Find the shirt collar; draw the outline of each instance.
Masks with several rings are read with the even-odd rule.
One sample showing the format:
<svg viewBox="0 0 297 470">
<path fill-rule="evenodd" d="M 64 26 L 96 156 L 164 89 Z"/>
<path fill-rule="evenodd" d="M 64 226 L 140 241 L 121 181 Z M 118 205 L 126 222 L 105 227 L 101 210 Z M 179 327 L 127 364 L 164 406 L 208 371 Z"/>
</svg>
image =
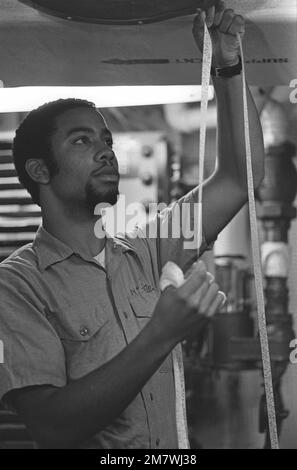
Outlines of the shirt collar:
<svg viewBox="0 0 297 470">
<path fill-rule="evenodd" d="M 77 254 L 69 246 L 49 233 L 40 225 L 33 242 L 33 247 L 37 255 L 39 267 L 41 271 L 45 271 L 49 267 L 68 258 L 74 254 Z M 106 239 L 106 246 L 115 249 L 119 249 L 124 253 L 130 251 L 136 254 L 136 251 L 132 243 L 123 236 L 119 235 L 120 236 L 113 237 L 107 234 Z"/>
<path fill-rule="evenodd" d="M 65 259 L 70 257 L 74 253 L 72 249 L 67 245 L 63 242 L 52 235 L 48 232 L 41 226 L 40 226 L 36 234 L 35 238 L 33 242 L 33 247 L 37 253 L 39 268 L 43 271 L 47 269 L 50 266 Z"/>
</svg>

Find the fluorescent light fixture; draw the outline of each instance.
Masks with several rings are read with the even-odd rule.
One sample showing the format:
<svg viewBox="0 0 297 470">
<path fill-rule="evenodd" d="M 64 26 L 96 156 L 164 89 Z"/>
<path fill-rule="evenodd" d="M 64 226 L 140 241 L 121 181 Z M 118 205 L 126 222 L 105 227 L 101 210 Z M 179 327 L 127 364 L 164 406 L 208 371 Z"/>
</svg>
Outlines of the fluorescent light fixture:
<svg viewBox="0 0 297 470">
<path fill-rule="evenodd" d="M 201 86 L 123 86 L 89 87 L 32 87 L 0 88 L 0 112 L 27 112 L 47 102 L 62 98 L 79 98 L 86 99 L 95 103 L 98 108 L 128 106 L 154 105 L 159 104 L 182 103 L 201 101 Z M 213 86 L 209 86 L 209 98 L 213 100 L 214 94 Z"/>
</svg>

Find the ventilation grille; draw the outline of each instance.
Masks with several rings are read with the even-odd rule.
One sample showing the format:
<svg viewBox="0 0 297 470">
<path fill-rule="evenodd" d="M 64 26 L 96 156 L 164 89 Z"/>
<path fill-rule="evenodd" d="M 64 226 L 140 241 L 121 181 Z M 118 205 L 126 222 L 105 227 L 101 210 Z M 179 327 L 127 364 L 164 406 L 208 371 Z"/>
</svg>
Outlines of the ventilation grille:
<svg viewBox="0 0 297 470">
<path fill-rule="evenodd" d="M 6 143 L 0 142 L 0 262 L 4 259 L 19 247 L 31 242 L 41 222 L 41 214 L 40 209 L 37 205 L 33 203 L 28 193 L 19 182 L 13 162 L 11 147 L 11 143 Z"/>
</svg>

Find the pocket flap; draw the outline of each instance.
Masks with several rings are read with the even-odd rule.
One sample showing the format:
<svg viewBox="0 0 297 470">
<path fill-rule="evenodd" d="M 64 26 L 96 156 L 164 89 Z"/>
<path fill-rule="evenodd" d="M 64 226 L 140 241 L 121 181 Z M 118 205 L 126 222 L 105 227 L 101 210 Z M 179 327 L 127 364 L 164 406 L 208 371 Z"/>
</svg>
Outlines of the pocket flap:
<svg viewBox="0 0 297 470">
<path fill-rule="evenodd" d="M 61 340 L 76 341 L 88 341 L 101 330 L 101 329 L 108 321 L 106 313 L 104 309 L 100 307 L 89 308 L 84 305 L 76 305 L 71 308 L 67 307 L 58 311 L 52 311 L 46 313 L 48 319 L 56 331 Z"/>
<path fill-rule="evenodd" d="M 136 317 L 143 318 L 150 318 L 152 315 L 154 311 L 156 304 L 158 300 L 158 296 L 156 292 L 152 292 L 145 295 L 130 295 L 129 298 L 129 302 L 132 309 Z"/>
</svg>

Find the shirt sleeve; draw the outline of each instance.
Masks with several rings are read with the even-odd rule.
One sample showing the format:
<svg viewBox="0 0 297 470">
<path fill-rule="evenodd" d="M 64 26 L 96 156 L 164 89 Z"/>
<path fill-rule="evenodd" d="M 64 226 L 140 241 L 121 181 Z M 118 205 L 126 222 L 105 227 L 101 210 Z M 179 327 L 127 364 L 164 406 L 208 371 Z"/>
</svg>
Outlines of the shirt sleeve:
<svg viewBox="0 0 297 470">
<path fill-rule="evenodd" d="M 214 242 L 208 244 L 202 231 L 202 236 L 199 245 L 198 236 L 198 218 L 199 210 L 194 191 L 192 191 L 174 203 L 169 207 L 162 210 L 158 213 L 154 215 L 146 225 L 137 227 L 133 235 L 134 243 L 141 252 L 144 248 L 145 243 L 151 254 L 152 262 L 157 266 L 157 270 L 160 276 L 163 266 L 169 261 L 175 262 L 184 272 L 207 250 L 212 250 Z"/>
<path fill-rule="evenodd" d="M 0 339 L 1 343 L 0 368 L 0 400 L 10 390 L 39 385 L 65 386 L 66 382 L 65 358 L 63 348 L 59 338 L 45 316 L 40 299 L 36 297 L 25 279 L 10 270 L 8 266 L 2 265 L 0 269 Z"/>
</svg>

